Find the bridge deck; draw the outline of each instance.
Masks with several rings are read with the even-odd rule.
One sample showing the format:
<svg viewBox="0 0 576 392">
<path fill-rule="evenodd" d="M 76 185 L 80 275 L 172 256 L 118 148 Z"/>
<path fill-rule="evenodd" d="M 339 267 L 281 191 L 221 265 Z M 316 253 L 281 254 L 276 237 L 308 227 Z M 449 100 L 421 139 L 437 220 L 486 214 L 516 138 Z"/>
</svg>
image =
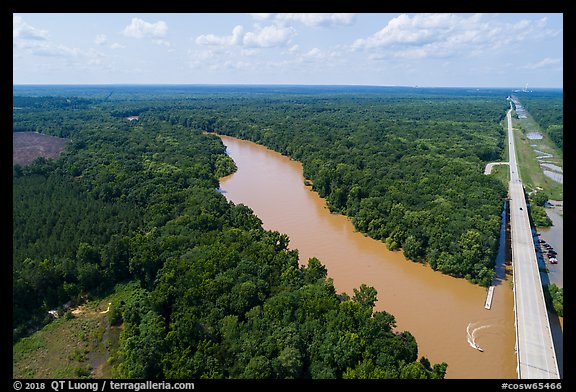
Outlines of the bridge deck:
<svg viewBox="0 0 576 392">
<path fill-rule="evenodd" d="M 508 128 L 510 159 L 510 180 L 509 187 L 511 238 L 515 307 L 515 317 L 517 341 L 518 377 L 522 379 L 540 379 L 559 378 L 558 368 L 541 280 L 522 182 L 519 177 L 517 167 L 511 118 L 511 111 L 508 111 Z"/>
</svg>

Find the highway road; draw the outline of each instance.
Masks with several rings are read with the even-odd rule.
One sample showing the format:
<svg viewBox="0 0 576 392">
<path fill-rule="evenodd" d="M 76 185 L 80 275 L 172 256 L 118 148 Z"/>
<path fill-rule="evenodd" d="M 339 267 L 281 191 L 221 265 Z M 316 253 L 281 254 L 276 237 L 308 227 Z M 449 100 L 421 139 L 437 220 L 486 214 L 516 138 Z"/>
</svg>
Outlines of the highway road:
<svg viewBox="0 0 576 392">
<path fill-rule="evenodd" d="M 523 186 L 518 173 L 510 109 L 507 114 L 508 126 L 510 178 L 509 186 L 511 239 L 513 271 L 517 350 L 518 374 L 519 379 L 559 379 L 559 372 L 551 332 L 542 286 L 525 198 Z"/>
</svg>

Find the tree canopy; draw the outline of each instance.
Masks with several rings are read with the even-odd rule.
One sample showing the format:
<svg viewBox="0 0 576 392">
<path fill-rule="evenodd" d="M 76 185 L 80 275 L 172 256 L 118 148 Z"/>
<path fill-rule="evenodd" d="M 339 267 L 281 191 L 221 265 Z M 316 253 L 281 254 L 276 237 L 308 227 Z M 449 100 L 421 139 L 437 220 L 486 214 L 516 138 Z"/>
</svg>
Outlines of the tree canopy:
<svg viewBox="0 0 576 392">
<path fill-rule="evenodd" d="M 416 340 L 408 331 L 397 331 L 394 316 L 384 311 L 373 311 L 377 296 L 376 289 L 361 284 L 352 297 L 336 292 L 325 267 L 316 258 L 302 264 L 297 251 L 289 250 L 289 238 L 281 233 L 263 230 L 262 223 L 246 205 L 234 205 L 218 192 L 218 178 L 236 169 L 219 138 L 202 132 L 221 121 L 209 108 L 214 106 L 225 114 L 230 95 L 186 99 L 138 90 L 137 95 L 112 99 L 109 93 L 100 98 L 90 87 L 86 96 L 15 96 L 14 130 L 39 130 L 70 138 L 65 150 L 58 159 L 39 159 L 24 167 L 13 167 L 13 282 L 14 340 L 27 334 L 33 326 L 46 321 L 46 311 L 65 302 L 103 293 L 119 281 L 134 280 L 140 283 L 128 300 L 114 307 L 114 321 L 124 323 L 114 370 L 116 377 L 139 378 L 444 378 L 446 363 L 432 365 L 424 358 L 419 358 Z M 242 96 L 231 99 L 246 122 L 262 100 L 244 102 Z M 326 178 L 346 178 L 353 165 L 332 168 L 332 161 L 317 163 L 327 171 Z M 458 244 L 475 256 L 478 233 L 470 229 Z M 355 192 L 358 204 L 371 203 L 370 192 L 358 185 Z M 424 256 L 418 236 L 409 247 L 417 257 Z M 326 184 L 331 191 L 345 187 L 336 180 Z M 407 212 L 406 205 L 396 203 L 393 211 Z M 291 113 L 298 114 L 300 104 L 297 99 Z M 131 121 L 123 117 L 138 114 L 140 119 Z M 348 203 L 348 192 L 343 193 L 343 202 Z M 264 110 L 261 120 L 271 113 Z"/>
</svg>

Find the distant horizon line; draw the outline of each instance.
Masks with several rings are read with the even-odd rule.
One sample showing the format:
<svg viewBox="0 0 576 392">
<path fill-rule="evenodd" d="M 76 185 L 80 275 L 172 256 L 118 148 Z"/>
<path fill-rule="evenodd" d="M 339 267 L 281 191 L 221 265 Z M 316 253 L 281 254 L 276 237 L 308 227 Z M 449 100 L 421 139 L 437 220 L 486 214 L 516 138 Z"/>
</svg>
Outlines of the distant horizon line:
<svg viewBox="0 0 576 392">
<path fill-rule="evenodd" d="M 361 84 L 316 84 L 294 83 L 139 83 L 134 83 L 13 83 L 13 87 L 20 86 L 39 86 L 43 87 L 58 86 L 66 86 L 70 87 L 79 86 L 216 86 L 239 86 L 248 87 L 252 86 L 263 87 L 365 87 L 388 88 L 462 88 L 485 89 L 518 89 L 522 92 L 523 86 L 445 86 L 439 85 L 433 86 L 411 85 L 383 85 Z M 532 86 L 528 91 L 535 89 L 556 89 L 563 90 L 563 86 L 559 87 L 548 86 L 544 87 L 536 87 Z"/>
</svg>

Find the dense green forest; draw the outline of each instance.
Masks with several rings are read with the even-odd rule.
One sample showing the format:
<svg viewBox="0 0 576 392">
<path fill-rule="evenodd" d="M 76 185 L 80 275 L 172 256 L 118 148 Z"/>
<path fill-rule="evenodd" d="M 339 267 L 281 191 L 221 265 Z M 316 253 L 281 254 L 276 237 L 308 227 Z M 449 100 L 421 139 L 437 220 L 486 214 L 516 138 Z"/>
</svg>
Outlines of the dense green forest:
<svg viewBox="0 0 576 392">
<path fill-rule="evenodd" d="M 505 115 L 507 90 L 493 90 L 373 88 L 300 87 L 226 87 L 220 88 L 171 86 L 150 91 L 143 87 L 134 86 L 113 90 L 90 88 L 83 97 L 56 96 L 33 99 L 34 89 L 14 98 L 14 130 L 41 130 L 50 134 L 69 137 L 89 122 L 104 116 L 109 127 L 124 133 L 137 126 L 124 120 L 127 115 L 140 115 L 140 124 L 162 124 L 206 131 L 214 131 L 255 141 L 304 163 L 304 173 L 332 210 L 350 216 L 358 230 L 386 243 L 390 249 L 401 249 L 407 258 L 427 263 L 434 269 L 484 285 L 490 284 L 494 273 L 493 266 L 498 243 L 500 215 L 506 190 L 497 179 L 482 174 L 485 163 L 502 159 L 504 132 L 499 122 Z M 116 193 L 114 182 L 108 182 L 100 192 Z M 62 115 L 55 117 L 46 107 L 58 108 Z M 72 162 L 72 170 L 79 175 L 80 169 Z M 43 88 L 35 90 L 35 94 L 46 94 Z"/>
<path fill-rule="evenodd" d="M 319 96 L 253 96 L 248 99 L 228 98 L 198 102 L 199 107 L 149 111 L 144 116 L 162 117 L 173 124 L 181 124 L 251 140 L 269 147 L 304 163 L 304 176 L 312 181 L 313 187 L 328 203 L 331 210 L 348 215 L 358 230 L 386 243 L 390 249 L 402 249 L 407 258 L 427 263 L 434 269 L 484 285 L 490 285 L 494 272 L 493 267 L 498 244 L 500 219 L 506 187 L 495 178 L 482 174 L 485 163 L 501 160 L 504 147 L 504 130 L 500 123 L 506 111 L 505 93 L 446 90 L 414 92 L 409 90 L 384 94 L 326 94 Z"/>
<path fill-rule="evenodd" d="M 464 251 L 461 262 L 480 263 L 478 278 L 490 275 L 489 254 L 497 241 L 499 218 L 502 190 L 490 177 L 476 175 L 484 161 L 500 156 L 502 136 L 497 126 L 501 108 L 492 94 L 479 98 L 454 97 L 453 104 L 468 111 L 469 122 L 450 119 L 455 106 L 446 105 L 444 93 L 425 99 L 378 91 L 276 92 L 256 91 L 178 91 L 173 95 L 153 89 L 107 91 L 93 88 L 83 95 L 81 88 L 71 88 L 71 95 L 51 94 L 45 86 L 39 93 L 14 94 L 14 131 L 35 131 L 71 138 L 59 159 L 38 159 L 27 167 L 13 166 L 13 324 L 15 341 L 46 320 L 46 310 L 106 292 L 117 282 L 136 279 L 140 287 L 114 309 L 115 322 L 123 322 L 121 345 L 114 369 L 117 378 L 444 378 L 447 364 L 432 364 L 425 358 L 419 358 L 417 343 L 409 332 L 396 331 L 394 316 L 383 311 L 374 312 L 377 292 L 364 284 L 350 296 L 336 292 L 324 266 L 315 258 L 300 266 L 297 251 L 288 249 L 289 237 L 266 229 L 248 207 L 228 202 L 217 190 L 219 178 L 235 169 L 219 138 L 201 131 L 217 130 L 255 139 L 302 160 L 317 189 L 334 209 L 353 216 L 358 227 L 384 240 L 390 237 L 413 259 L 427 260 L 431 243 L 445 243 Z M 453 225 L 462 232 L 426 237 L 423 221 L 445 228 Z M 415 119 L 402 119 L 400 113 L 413 101 L 411 108 Z M 430 200 L 430 193 L 439 180 L 446 189 Z M 126 115 L 140 115 L 140 120 L 129 122 Z M 406 175 L 398 165 L 385 165 L 402 160 Z M 461 202 L 470 208 L 453 212 Z M 448 261 L 449 254 L 440 254 L 437 260 Z M 424 156 L 411 154 L 417 145 Z M 411 182 L 423 173 L 417 185 Z M 478 184 L 463 184 L 473 178 Z M 285 134 L 293 126 L 295 134 Z"/>
</svg>

